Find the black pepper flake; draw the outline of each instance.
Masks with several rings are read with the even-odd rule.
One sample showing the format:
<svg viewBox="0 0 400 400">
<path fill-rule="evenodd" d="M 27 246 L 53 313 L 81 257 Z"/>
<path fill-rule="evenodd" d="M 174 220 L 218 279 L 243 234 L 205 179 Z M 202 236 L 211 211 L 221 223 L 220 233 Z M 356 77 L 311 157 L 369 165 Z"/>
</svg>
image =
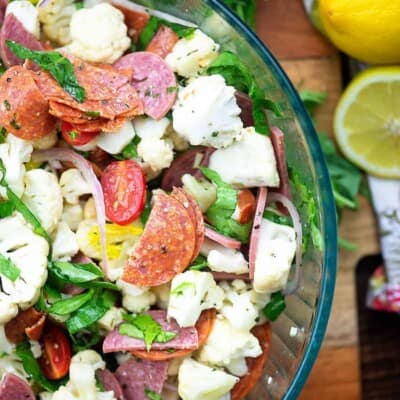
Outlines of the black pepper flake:
<svg viewBox="0 0 400 400">
<path fill-rule="evenodd" d="M 12 119 L 10 120 L 10 124 L 13 128 L 17 130 L 21 129 L 21 125 L 18 124 L 16 119 L 16 115 L 14 112 Z"/>
<path fill-rule="evenodd" d="M 259 224 L 255 226 L 254 229 L 256 230 L 260 229 L 260 225 Z"/>
<path fill-rule="evenodd" d="M 161 250 L 162 254 L 167 254 L 168 252 L 168 250 L 166 246 L 165 245 L 161 245 Z"/>
<path fill-rule="evenodd" d="M 7 84 L 8 82 L 9 84 L 12 80 L 12 78 L 8 77 L 6 79 Z"/>
<path fill-rule="evenodd" d="M 6 110 L 9 111 L 11 110 L 11 106 L 10 102 L 6 99 L 5 101 L 4 99 L 4 103 L 3 101 Z"/>
</svg>

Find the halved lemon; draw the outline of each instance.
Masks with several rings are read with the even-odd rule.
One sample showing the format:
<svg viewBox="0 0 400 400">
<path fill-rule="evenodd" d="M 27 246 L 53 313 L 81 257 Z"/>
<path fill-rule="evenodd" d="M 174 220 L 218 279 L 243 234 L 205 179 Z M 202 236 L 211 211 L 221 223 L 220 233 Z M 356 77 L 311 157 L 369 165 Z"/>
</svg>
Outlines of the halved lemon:
<svg viewBox="0 0 400 400">
<path fill-rule="evenodd" d="M 352 81 L 343 94 L 336 109 L 334 120 L 334 129 L 338 145 L 345 156 L 361 168 L 374 175 L 390 178 L 400 178 L 400 67 L 381 67 L 371 68 L 361 73 Z"/>
</svg>

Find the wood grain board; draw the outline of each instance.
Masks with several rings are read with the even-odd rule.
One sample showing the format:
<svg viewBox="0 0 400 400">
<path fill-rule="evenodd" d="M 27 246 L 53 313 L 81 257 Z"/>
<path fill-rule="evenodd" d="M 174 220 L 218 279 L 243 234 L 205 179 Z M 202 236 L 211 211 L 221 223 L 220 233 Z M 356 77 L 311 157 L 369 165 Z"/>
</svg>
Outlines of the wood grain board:
<svg viewBox="0 0 400 400">
<path fill-rule="evenodd" d="M 355 286 L 355 266 L 362 256 L 379 252 L 375 219 L 371 207 L 365 199 L 360 199 L 360 209 L 356 211 L 345 211 L 340 227 L 340 235 L 358 246 L 356 251 L 340 251 L 335 297 L 326 336 L 319 356 L 300 398 L 302 400 L 328 400 L 340 398 L 346 400 L 357 400 L 361 398 L 360 384 L 358 339 Z M 301 89 L 308 89 L 328 92 L 328 102 L 318 109 L 316 119 L 317 130 L 332 134 L 332 124 L 335 107 L 343 89 L 341 67 L 339 54 L 318 31 L 314 29 L 308 20 L 301 0 L 259 0 L 257 14 L 257 32 L 278 59 L 295 86 Z"/>
</svg>

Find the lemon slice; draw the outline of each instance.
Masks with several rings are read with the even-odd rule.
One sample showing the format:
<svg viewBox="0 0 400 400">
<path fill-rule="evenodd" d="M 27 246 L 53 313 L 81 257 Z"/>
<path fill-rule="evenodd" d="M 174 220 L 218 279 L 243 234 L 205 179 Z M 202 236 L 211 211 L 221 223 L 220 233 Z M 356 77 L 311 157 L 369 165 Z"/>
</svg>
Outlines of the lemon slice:
<svg viewBox="0 0 400 400">
<path fill-rule="evenodd" d="M 357 76 L 346 89 L 340 100 L 335 113 L 334 122 L 334 130 L 338 144 L 344 155 L 361 168 L 374 175 L 390 178 L 400 178 L 400 67 L 380 67 L 368 69 Z"/>
</svg>

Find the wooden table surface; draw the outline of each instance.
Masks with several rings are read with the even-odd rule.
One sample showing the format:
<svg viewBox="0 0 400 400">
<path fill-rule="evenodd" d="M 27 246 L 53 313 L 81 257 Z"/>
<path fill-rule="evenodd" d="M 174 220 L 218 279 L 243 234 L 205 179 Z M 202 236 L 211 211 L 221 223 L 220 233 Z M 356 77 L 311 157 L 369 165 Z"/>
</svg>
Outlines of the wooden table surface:
<svg viewBox="0 0 400 400">
<path fill-rule="evenodd" d="M 361 400 L 358 354 L 358 340 L 354 270 L 357 262 L 362 256 L 379 252 L 375 219 L 370 206 L 364 199 L 360 199 L 361 205 L 359 210 L 355 212 L 350 211 L 344 213 L 340 228 L 340 235 L 358 245 L 355 251 L 340 251 L 335 294 L 331 316 L 326 335 L 320 354 L 300 398 L 302 400 L 329 400 L 333 399 L 354 400 Z M 328 92 L 328 101 L 317 111 L 316 124 L 318 130 L 332 134 L 332 122 L 334 110 L 343 88 L 339 53 L 312 27 L 303 8 L 302 0 L 259 0 L 257 12 L 257 32 L 281 63 L 294 84 L 299 88 Z"/>
</svg>

